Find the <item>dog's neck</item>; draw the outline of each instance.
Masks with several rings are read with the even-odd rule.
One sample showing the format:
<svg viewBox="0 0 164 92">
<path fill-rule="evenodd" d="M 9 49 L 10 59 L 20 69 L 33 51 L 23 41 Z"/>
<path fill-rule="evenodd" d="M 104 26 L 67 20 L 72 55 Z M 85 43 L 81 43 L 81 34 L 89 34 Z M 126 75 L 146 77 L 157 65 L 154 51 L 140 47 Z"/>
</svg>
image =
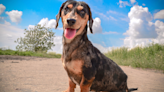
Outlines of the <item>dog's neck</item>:
<svg viewBox="0 0 164 92">
<path fill-rule="evenodd" d="M 63 59 L 67 60 L 65 61 L 70 61 L 71 59 L 71 54 L 78 48 L 85 45 L 86 42 L 89 41 L 87 35 L 87 24 L 86 26 L 81 34 L 76 36 L 71 42 L 67 43 L 66 38 L 65 38 L 63 33 L 63 54 L 62 55 Z"/>
</svg>

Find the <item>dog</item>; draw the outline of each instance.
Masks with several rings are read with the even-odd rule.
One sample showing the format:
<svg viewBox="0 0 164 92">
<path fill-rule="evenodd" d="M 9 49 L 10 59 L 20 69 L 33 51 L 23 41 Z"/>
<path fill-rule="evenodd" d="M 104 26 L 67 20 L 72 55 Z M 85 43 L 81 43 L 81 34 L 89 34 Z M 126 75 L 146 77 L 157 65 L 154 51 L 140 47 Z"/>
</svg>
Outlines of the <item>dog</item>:
<svg viewBox="0 0 164 92">
<path fill-rule="evenodd" d="M 76 85 L 80 85 L 81 92 L 87 92 L 91 91 L 100 92 L 100 91 L 105 92 L 129 92 L 133 90 L 137 90 L 137 88 L 132 89 L 128 89 L 127 84 L 127 76 L 123 71 L 115 62 L 108 58 L 100 52 L 97 48 L 93 46 L 91 42 L 88 40 L 87 33 L 88 28 L 87 23 L 89 20 L 89 28 L 91 33 L 93 33 L 92 30 L 93 20 L 91 11 L 89 6 L 85 2 L 70 0 L 65 1 L 60 8 L 59 12 L 56 17 L 56 28 L 58 27 L 58 23 L 61 16 L 61 18 L 63 26 L 63 41 L 62 39 L 63 45 L 63 52 L 61 57 L 62 63 L 68 75 L 69 79 L 69 85 L 68 89 L 63 92 L 73 92 L 76 87 Z"/>
</svg>

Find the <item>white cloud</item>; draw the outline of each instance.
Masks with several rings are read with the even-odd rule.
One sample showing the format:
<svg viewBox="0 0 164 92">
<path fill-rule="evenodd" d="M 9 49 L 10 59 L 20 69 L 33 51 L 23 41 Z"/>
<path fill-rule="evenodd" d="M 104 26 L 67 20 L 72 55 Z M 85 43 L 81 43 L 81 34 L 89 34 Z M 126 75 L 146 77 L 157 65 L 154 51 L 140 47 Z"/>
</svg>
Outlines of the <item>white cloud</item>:
<svg viewBox="0 0 164 92">
<path fill-rule="evenodd" d="M 62 36 L 55 36 L 54 38 L 54 42 L 55 46 L 53 47 L 52 48 L 53 51 L 57 53 L 62 54 L 63 49 L 62 42 Z"/>
<path fill-rule="evenodd" d="M 161 10 L 154 15 L 154 19 L 164 19 L 164 9 L 162 10 Z"/>
<path fill-rule="evenodd" d="M 137 0 L 130 0 L 131 4 L 134 4 L 136 1 Z"/>
<path fill-rule="evenodd" d="M 8 23 L 5 19 L 5 23 L 4 21 L 5 25 L 11 25 L 9 21 Z"/>
<path fill-rule="evenodd" d="M 93 27 L 93 33 L 101 33 L 102 31 L 101 22 L 100 18 L 96 17 L 94 20 L 93 25 L 92 29 Z"/>
<path fill-rule="evenodd" d="M 134 6 L 133 6 L 128 14 L 129 19 L 130 17 L 129 30 L 125 31 L 127 32 L 123 34 L 125 35 L 132 36 L 134 38 L 156 38 L 158 36 L 156 30 L 155 32 L 155 27 L 151 21 L 152 20 L 152 16 L 148 10 L 147 6 L 146 8 L 144 8 L 141 6 L 136 5 Z"/>
<path fill-rule="evenodd" d="M 151 21 L 153 19 L 151 13 L 149 12 L 147 7 L 143 8 L 144 7 L 136 5 L 134 6 L 133 6 L 128 14 L 128 16 L 130 19 L 135 18 L 144 20 L 149 21 Z"/>
<path fill-rule="evenodd" d="M 40 26 L 45 26 L 45 27 L 49 28 L 53 29 L 51 28 L 55 28 L 56 22 L 56 21 L 57 20 L 53 19 L 48 20 L 48 18 L 43 18 L 43 20 L 42 18 L 38 24 L 42 25 Z M 29 24 L 28 29 L 30 28 L 34 28 L 35 25 L 30 25 Z M 57 28 L 57 30 L 63 30 L 63 28 Z"/>
<path fill-rule="evenodd" d="M 102 33 L 101 21 L 100 18 L 96 17 L 94 20 L 92 28 L 93 34 L 98 33 Z M 88 26 L 88 34 L 90 34 L 90 30 Z"/>
<path fill-rule="evenodd" d="M 155 23 L 157 34 L 158 32 L 158 37 L 155 39 L 154 40 L 155 43 L 164 43 L 164 22 L 157 20 Z"/>
<path fill-rule="evenodd" d="M 99 44 L 93 43 L 93 45 L 97 48 L 98 48 L 99 51 L 103 53 L 107 53 L 107 52 L 112 50 L 112 47 L 110 47 L 106 48 Z"/>
<path fill-rule="evenodd" d="M 12 22 L 16 22 L 17 23 L 21 21 L 22 11 L 14 10 L 13 10 L 9 12 L 7 10 L 6 14 L 9 15 L 10 19 Z"/>
<path fill-rule="evenodd" d="M 126 1 L 119 0 L 119 3 L 117 3 L 121 9 L 122 8 L 128 6 L 132 6 Z"/>
<path fill-rule="evenodd" d="M 145 39 L 147 38 L 143 39 L 145 38 L 140 39 L 136 39 L 130 36 L 131 37 L 126 37 L 124 40 L 124 45 L 125 47 L 129 47 L 129 49 L 131 49 L 137 46 L 144 47 L 153 42 L 151 41 L 154 39 Z"/>
<path fill-rule="evenodd" d="M 6 8 L 3 4 L 0 4 L 0 16 Z"/>
<path fill-rule="evenodd" d="M 28 30 L 32 29 L 36 26 L 34 25 L 29 25 L 28 28 Z"/>
<path fill-rule="evenodd" d="M 24 30 L 14 26 L 10 25 L 9 24 L 6 20 L 6 24 L 0 24 L 1 33 L 0 34 L 0 47 L 9 47 L 11 49 L 15 49 L 15 48 L 17 44 L 17 43 L 14 42 L 17 38 L 22 37 L 24 36 L 23 32 L 24 34 Z"/>
<path fill-rule="evenodd" d="M 51 28 L 55 28 L 56 22 L 56 20 L 54 19 L 48 20 L 48 18 L 45 18 L 41 19 L 41 21 L 37 24 L 41 24 L 39 25 L 47 27 Z"/>
<path fill-rule="evenodd" d="M 148 8 L 147 7 L 143 8 L 144 7 L 136 5 L 134 6 L 133 6 L 128 14 L 129 19 L 130 17 L 129 29 L 123 34 L 128 36 L 124 39 L 124 46 L 129 47 L 130 49 L 135 47 L 138 46 L 143 46 L 143 47 L 148 45 L 149 44 L 153 42 L 156 43 L 164 43 L 164 23 L 161 21 L 157 20 L 155 23 L 151 22 L 153 18 L 152 17 L 152 16 L 148 10 Z"/>
</svg>

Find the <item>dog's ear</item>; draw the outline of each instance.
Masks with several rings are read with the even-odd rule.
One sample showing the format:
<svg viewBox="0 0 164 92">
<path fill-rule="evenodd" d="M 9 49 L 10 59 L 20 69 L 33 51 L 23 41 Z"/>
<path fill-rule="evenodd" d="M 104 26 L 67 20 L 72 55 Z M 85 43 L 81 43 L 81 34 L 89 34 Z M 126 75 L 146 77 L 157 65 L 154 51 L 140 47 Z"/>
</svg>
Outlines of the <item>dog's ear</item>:
<svg viewBox="0 0 164 92">
<path fill-rule="evenodd" d="M 90 32 L 93 33 L 92 29 L 93 21 L 91 10 L 89 6 L 87 5 L 89 12 L 89 24 Z"/>
<path fill-rule="evenodd" d="M 56 16 L 56 25 L 55 30 L 58 26 L 58 23 L 61 16 L 61 12 L 63 8 L 67 1 L 65 2 L 64 2 L 60 8 L 59 12 Z"/>
</svg>

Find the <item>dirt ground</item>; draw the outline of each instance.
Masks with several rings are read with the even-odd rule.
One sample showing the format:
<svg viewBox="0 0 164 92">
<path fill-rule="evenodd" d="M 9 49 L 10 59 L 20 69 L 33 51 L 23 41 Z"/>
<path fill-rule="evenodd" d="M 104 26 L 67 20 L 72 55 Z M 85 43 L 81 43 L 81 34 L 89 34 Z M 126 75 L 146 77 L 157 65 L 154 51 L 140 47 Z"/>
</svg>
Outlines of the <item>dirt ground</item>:
<svg viewBox="0 0 164 92">
<path fill-rule="evenodd" d="M 47 58 L 24 57 L 20 56 L 4 56 L 0 55 L 0 92 L 61 92 L 68 88 L 68 78 L 66 73 L 63 67 L 60 59 L 56 59 L 52 58 L 51 59 Z M 127 73 L 128 77 L 128 87 L 130 88 L 134 88 L 138 87 L 138 91 L 134 91 L 137 92 L 164 92 L 164 75 L 162 72 L 151 70 L 136 69 L 129 67 L 125 66 L 121 66 L 122 69 Z M 75 92 L 80 92 L 79 87 L 78 85 Z"/>
</svg>

